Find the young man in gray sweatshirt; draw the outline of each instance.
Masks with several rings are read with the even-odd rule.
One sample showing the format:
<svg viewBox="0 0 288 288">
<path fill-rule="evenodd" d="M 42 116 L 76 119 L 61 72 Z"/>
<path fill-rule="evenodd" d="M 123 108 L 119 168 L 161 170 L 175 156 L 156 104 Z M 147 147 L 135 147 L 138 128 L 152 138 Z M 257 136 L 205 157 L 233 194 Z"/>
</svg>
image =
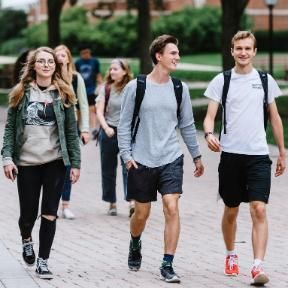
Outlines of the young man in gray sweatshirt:
<svg viewBox="0 0 288 288">
<path fill-rule="evenodd" d="M 150 55 L 154 64 L 153 70 L 146 78 L 146 87 L 144 97 L 139 112 L 140 124 L 134 141 L 132 141 L 131 130 L 131 123 L 134 111 L 137 84 L 137 80 L 133 80 L 128 83 L 123 93 L 120 121 L 118 128 L 118 142 L 121 156 L 126 164 L 128 171 L 128 199 L 135 199 L 135 212 L 131 218 L 130 227 L 131 238 L 129 250 L 128 265 L 130 269 L 136 271 L 140 269 L 142 257 L 141 252 L 141 235 L 144 230 L 151 208 L 151 202 L 157 200 L 157 191 L 161 194 L 165 219 L 164 244 L 164 255 L 162 264 L 160 268 L 161 279 L 170 283 L 179 283 L 180 279 L 173 269 L 172 264 L 180 232 L 180 225 L 178 205 L 178 200 L 182 193 L 183 171 L 183 157 L 176 129 L 178 127 L 195 165 L 194 176 L 198 177 L 202 175 L 204 170 L 197 140 L 188 86 L 182 83 L 183 89 L 179 117 L 177 117 L 177 101 L 175 96 L 174 87 L 170 74 L 175 70 L 180 59 L 178 47 L 178 41 L 175 37 L 168 35 L 162 35 L 155 39 L 150 46 Z"/>
</svg>

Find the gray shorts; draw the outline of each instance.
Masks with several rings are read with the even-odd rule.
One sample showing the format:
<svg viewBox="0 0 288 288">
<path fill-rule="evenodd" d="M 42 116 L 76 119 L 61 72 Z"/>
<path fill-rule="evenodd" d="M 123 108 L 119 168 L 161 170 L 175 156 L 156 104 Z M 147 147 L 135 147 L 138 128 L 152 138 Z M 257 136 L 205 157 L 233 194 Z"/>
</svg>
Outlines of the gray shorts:
<svg viewBox="0 0 288 288">
<path fill-rule="evenodd" d="M 127 199 L 133 199 L 137 201 L 142 203 L 146 203 L 154 201 L 157 201 L 157 190 L 162 195 L 175 193 L 182 194 L 183 174 L 183 155 L 182 155 L 174 161 L 165 165 L 153 168 L 150 168 L 139 163 L 137 163 L 138 169 L 131 167 L 128 172 Z"/>
</svg>

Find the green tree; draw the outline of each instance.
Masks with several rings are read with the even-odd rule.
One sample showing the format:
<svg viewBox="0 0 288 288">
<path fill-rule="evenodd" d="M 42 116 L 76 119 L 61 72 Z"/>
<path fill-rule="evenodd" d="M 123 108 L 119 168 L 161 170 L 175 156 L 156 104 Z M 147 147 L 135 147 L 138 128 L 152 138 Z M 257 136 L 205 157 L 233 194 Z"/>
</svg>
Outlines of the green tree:
<svg viewBox="0 0 288 288">
<path fill-rule="evenodd" d="M 12 38 L 15 38 L 20 36 L 21 30 L 27 27 L 27 18 L 25 12 L 21 10 L 3 9 L 4 10 L 0 10 L 0 42 L 3 42 Z"/>
<path fill-rule="evenodd" d="M 149 53 L 149 47 L 151 43 L 152 39 L 151 26 L 151 19 L 150 12 L 151 4 L 153 4 L 155 8 L 163 9 L 163 0 L 143 0 L 139 1 L 135 0 L 126 0 L 128 12 L 131 9 L 136 7 L 138 11 L 138 20 L 137 24 L 138 38 L 138 46 L 140 65 L 140 73 L 146 74 L 150 72 L 152 68 L 152 64 Z"/>
<path fill-rule="evenodd" d="M 142 1 L 138 1 L 138 24 L 137 22 L 138 28 L 138 47 L 140 62 L 140 73 L 147 74 L 152 70 L 152 66 L 151 59 L 149 53 L 149 46 L 152 40 L 151 26 L 150 7 L 149 0 L 140 0 Z"/>
<path fill-rule="evenodd" d="M 237 31 L 241 29 L 241 19 L 245 9 L 248 4 L 249 0 L 221 0 L 222 10 L 222 61 L 223 69 L 226 70 L 232 68 L 234 65 L 234 61 L 231 55 L 231 40 L 233 36 Z"/>
</svg>

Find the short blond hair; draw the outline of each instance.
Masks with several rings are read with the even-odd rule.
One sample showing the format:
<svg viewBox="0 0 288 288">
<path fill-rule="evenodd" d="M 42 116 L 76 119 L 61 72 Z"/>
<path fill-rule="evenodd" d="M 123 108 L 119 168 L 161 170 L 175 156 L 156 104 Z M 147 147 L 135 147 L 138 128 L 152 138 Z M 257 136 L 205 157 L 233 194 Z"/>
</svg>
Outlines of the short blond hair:
<svg viewBox="0 0 288 288">
<path fill-rule="evenodd" d="M 257 42 L 255 37 L 253 33 L 249 31 L 238 31 L 233 37 L 231 41 L 231 47 L 233 50 L 235 42 L 239 40 L 249 38 L 253 40 L 254 44 L 254 49 L 257 48 Z"/>
</svg>

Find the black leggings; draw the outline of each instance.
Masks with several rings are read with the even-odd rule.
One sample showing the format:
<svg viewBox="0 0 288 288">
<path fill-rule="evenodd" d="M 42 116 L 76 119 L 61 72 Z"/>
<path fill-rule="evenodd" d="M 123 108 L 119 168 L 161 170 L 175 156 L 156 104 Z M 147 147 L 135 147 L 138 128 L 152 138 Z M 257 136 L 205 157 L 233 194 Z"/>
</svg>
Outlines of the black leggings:
<svg viewBox="0 0 288 288">
<path fill-rule="evenodd" d="M 62 160 L 57 160 L 42 165 L 32 166 L 18 166 L 18 172 L 17 181 L 19 198 L 20 208 L 19 228 L 21 233 L 22 239 L 26 239 L 30 237 L 38 214 L 39 203 L 41 188 L 43 188 L 42 197 L 41 210 L 40 215 L 48 215 L 57 216 L 58 207 L 63 187 L 66 169 Z M 54 236 L 54 233 L 47 233 Z M 52 245 L 53 240 L 49 239 Z M 45 238 L 40 237 L 40 241 Z M 41 220 L 41 222 L 41 227 L 43 224 Z"/>
</svg>

